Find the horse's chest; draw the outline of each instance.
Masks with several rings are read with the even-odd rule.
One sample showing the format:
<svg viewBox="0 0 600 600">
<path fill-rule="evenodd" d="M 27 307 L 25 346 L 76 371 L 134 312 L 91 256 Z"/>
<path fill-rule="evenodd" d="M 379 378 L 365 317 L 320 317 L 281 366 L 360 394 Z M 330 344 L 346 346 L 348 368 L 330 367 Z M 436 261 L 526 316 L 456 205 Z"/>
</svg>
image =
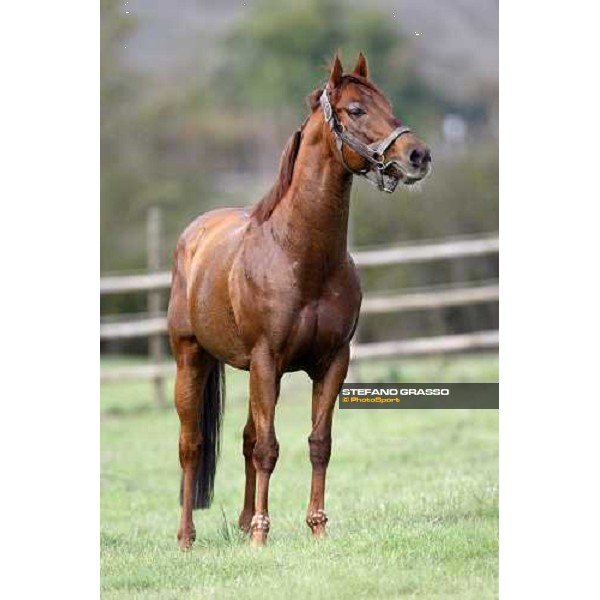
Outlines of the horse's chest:
<svg viewBox="0 0 600 600">
<path fill-rule="evenodd" d="M 239 334 L 250 355 L 255 344 L 261 340 L 266 340 L 275 357 L 281 371 L 304 369 L 323 362 L 349 340 L 356 324 L 360 307 L 360 287 L 356 273 L 350 264 L 341 266 L 324 277 L 318 272 L 309 277 L 299 272 L 296 263 L 290 262 L 282 251 L 275 251 L 271 254 L 255 256 L 251 254 L 243 255 L 233 269 L 230 278 L 230 286 L 233 310 Z"/>
<path fill-rule="evenodd" d="M 317 357 L 326 356 L 334 352 L 350 338 L 358 315 L 358 306 L 348 303 L 341 293 L 330 293 L 306 304 L 298 312 L 282 348 L 281 357 L 283 361 L 294 366 L 305 366 Z"/>
</svg>

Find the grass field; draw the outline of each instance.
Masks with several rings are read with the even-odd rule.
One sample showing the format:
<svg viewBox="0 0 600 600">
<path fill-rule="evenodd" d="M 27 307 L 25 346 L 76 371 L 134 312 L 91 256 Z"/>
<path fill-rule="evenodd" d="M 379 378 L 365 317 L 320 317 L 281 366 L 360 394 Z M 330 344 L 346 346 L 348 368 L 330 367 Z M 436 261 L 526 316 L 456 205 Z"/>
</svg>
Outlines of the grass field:
<svg viewBox="0 0 600 600">
<path fill-rule="evenodd" d="M 103 598 L 186 599 L 333 599 L 368 598 L 388 600 L 396 598 L 482 600 L 497 598 L 498 542 L 498 412 L 494 410 L 336 411 L 333 435 L 333 452 L 327 482 L 326 509 L 330 518 L 328 539 L 315 542 L 304 522 L 310 479 L 307 438 L 310 431 L 310 384 L 304 374 L 285 377 L 276 422 L 281 452 L 270 490 L 271 533 L 267 548 L 253 549 L 235 527 L 242 500 L 243 464 L 241 453 L 241 430 L 245 422 L 247 374 L 227 371 L 228 391 L 221 458 L 212 509 L 194 513 L 198 537 L 192 553 L 181 553 L 177 546 L 179 471 L 177 452 L 178 421 L 174 409 L 158 410 L 152 406 L 149 383 L 103 384 L 101 391 L 101 581 Z M 411 361 L 364 366 L 361 372 L 362 381 L 497 381 L 497 358 L 466 358 L 440 361 Z"/>
</svg>

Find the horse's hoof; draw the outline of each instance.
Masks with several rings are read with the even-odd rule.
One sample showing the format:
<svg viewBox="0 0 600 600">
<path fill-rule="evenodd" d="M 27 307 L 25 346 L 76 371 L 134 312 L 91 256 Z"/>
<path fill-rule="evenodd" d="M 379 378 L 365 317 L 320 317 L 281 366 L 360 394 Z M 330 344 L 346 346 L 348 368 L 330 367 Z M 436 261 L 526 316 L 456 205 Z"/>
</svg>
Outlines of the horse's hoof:
<svg viewBox="0 0 600 600">
<path fill-rule="evenodd" d="M 324 523 L 319 525 L 316 525 L 312 528 L 311 528 L 313 536 L 316 539 L 324 539 L 326 536 L 326 531 Z"/>
<path fill-rule="evenodd" d="M 246 534 L 250 533 L 251 524 L 253 515 L 254 514 L 242 511 L 239 518 L 238 523 L 239 528 Z"/>
<path fill-rule="evenodd" d="M 328 518 L 323 509 L 319 509 L 311 512 L 310 511 L 306 518 L 306 522 L 312 532 L 314 537 L 320 539 L 326 537 L 326 523 L 328 522 Z"/>
<path fill-rule="evenodd" d="M 265 545 L 270 527 L 270 520 L 268 515 L 261 514 L 257 514 L 252 517 L 250 525 L 251 539 L 251 545 L 255 547 L 261 547 Z"/>
<path fill-rule="evenodd" d="M 193 545 L 194 539 L 192 536 L 187 535 L 178 533 L 178 542 L 180 550 L 186 552 L 191 550 Z"/>
<path fill-rule="evenodd" d="M 251 545 L 254 547 L 258 548 L 263 547 L 266 545 L 267 539 L 267 535 L 263 532 L 256 532 L 252 534 L 251 539 Z"/>
<path fill-rule="evenodd" d="M 177 537 L 179 546 L 182 551 L 188 551 L 192 549 L 192 545 L 196 538 L 196 532 L 194 527 L 188 534 L 180 530 L 178 532 Z"/>
</svg>

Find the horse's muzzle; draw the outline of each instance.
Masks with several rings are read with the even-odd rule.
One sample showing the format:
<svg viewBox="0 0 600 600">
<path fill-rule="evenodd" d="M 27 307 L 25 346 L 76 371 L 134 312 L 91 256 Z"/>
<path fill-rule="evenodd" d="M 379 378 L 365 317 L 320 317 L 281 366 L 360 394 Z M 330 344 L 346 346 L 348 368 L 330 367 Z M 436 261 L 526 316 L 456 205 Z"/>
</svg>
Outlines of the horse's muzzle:
<svg viewBox="0 0 600 600">
<path fill-rule="evenodd" d="M 389 162 L 384 172 L 384 176 L 388 179 L 395 179 L 396 181 L 394 188 L 401 182 L 405 185 L 411 185 L 426 178 L 429 174 L 431 170 L 431 158 L 422 163 L 417 168 L 414 164 L 406 165 L 402 160 L 393 160 Z"/>
</svg>

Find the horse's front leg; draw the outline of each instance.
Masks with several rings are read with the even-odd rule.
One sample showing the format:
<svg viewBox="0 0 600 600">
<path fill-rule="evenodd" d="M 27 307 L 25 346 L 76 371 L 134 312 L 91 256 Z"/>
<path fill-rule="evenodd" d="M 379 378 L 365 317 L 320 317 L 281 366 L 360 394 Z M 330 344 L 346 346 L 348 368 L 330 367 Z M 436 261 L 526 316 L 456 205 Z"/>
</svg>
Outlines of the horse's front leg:
<svg viewBox="0 0 600 600">
<path fill-rule="evenodd" d="M 243 431 L 243 442 L 242 447 L 245 464 L 245 479 L 244 502 L 243 507 L 238 520 L 239 527 L 246 533 L 250 533 L 250 525 L 255 512 L 256 482 L 256 471 L 253 460 L 253 454 L 256 441 L 256 432 L 251 409 L 249 409 L 248 419 Z"/>
<path fill-rule="evenodd" d="M 346 376 L 349 362 L 349 345 L 345 345 L 338 353 L 326 371 L 320 376 L 313 379 L 312 412 L 312 431 L 308 439 L 312 469 L 311 492 L 306 521 L 315 537 L 324 537 L 327 518 L 324 509 L 324 503 L 326 472 L 331 453 L 331 435 L 333 411 L 338 394 Z"/>
<path fill-rule="evenodd" d="M 270 476 L 274 469 L 278 458 L 279 450 L 279 445 L 275 435 L 274 420 L 280 378 L 277 372 L 273 355 L 265 344 L 255 347 L 252 353 L 250 369 L 250 404 L 256 437 L 252 456 L 254 467 L 256 471 L 256 499 L 255 512 L 250 524 L 251 541 L 253 545 L 265 545 L 270 526 L 268 503 L 268 492 Z"/>
</svg>

